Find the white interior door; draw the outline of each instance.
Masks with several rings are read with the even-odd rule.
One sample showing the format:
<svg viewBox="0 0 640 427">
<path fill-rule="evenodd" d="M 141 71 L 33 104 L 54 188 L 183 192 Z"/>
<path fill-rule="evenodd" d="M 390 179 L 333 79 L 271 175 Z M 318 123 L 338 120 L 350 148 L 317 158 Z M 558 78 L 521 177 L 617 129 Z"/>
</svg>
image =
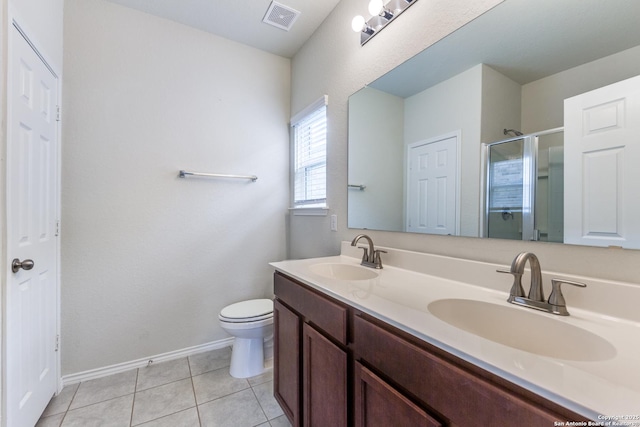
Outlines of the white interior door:
<svg viewBox="0 0 640 427">
<path fill-rule="evenodd" d="M 454 235 L 458 234 L 458 222 L 457 218 L 458 200 L 458 154 L 459 134 L 454 134 L 408 145 L 408 162 L 407 231 L 434 234 Z"/>
<path fill-rule="evenodd" d="M 565 243 L 598 246 L 621 246 L 627 248 L 640 248 L 640 166 L 640 80 L 638 76 L 570 98 L 565 100 L 565 186 L 564 217 Z"/>
<path fill-rule="evenodd" d="M 12 25 L 10 34 L 8 84 L 7 208 L 7 248 L 8 262 L 5 319 L 6 330 L 4 352 L 6 382 L 4 395 L 6 412 L 3 417 L 6 425 L 13 427 L 33 427 L 56 390 L 57 384 L 57 262 L 58 248 L 56 225 L 58 194 L 58 142 L 57 117 L 58 85 L 56 77 L 16 27 Z"/>
</svg>

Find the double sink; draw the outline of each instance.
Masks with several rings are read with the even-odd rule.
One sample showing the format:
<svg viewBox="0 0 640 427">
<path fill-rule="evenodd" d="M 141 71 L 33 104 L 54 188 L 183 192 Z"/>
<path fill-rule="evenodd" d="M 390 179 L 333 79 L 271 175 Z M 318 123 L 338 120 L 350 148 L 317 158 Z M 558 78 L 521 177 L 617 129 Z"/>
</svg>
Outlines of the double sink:
<svg viewBox="0 0 640 427">
<path fill-rule="evenodd" d="M 447 298 L 434 301 L 427 305 L 427 310 L 437 318 L 459 329 L 500 344 L 539 355 L 560 359 L 583 361 L 594 361 L 612 359 L 616 354 L 616 348 L 604 338 L 584 329 L 548 316 L 540 315 L 520 308 L 474 300 L 455 298 Z M 320 262 L 309 266 L 310 271 L 316 274 L 333 280 L 354 281 L 372 280 L 378 277 L 379 272 L 373 269 L 345 263 L 326 263 Z"/>
<path fill-rule="evenodd" d="M 385 265 L 382 270 L 360 266 L 359 254 L 344 241 L 341 256 L 271 263 L 277 270 L 324 293 L 405 331 L 448 352 L 592 419 L 621 414 L 640 415 L 640 330 L 640 319 L 616 316 L 615 311 L 591 311 L 585 306 L 603 303 L 606 307 L 609 302 L 602 299 L 603 290 L 614 298 L 619 290 L 623 296 L 619 301 L 640 299 L 637 285 L 620 283 L 615 292 L 602 280 L 582 278 L 590 287 L 583 290 L 567 289 L 567 302 L 571 316 L 559 316 L 508 303 L 510 279 L 495 272 L 505 266 L 386 248 Z M 548 273 L 543 273 L 546 287 L 549 282 Z"/>
</svg>

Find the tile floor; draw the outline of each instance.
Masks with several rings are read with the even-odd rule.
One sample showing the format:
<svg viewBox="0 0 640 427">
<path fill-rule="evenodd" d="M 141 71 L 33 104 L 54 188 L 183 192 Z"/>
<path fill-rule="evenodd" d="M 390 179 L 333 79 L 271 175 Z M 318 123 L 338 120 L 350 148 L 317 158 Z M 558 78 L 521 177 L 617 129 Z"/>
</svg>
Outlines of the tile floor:
<svg viewBox="0 0 640 427">
<path fill-rule="evenodd" d="M 244 379 L 237 379 L 230 376 L 228 370 L 231 352 L 230 348 L 224 348 L 154 365 L 72 385 L 65 386 L 61 393 L 51 400 L 36 427 L 128 427 L 133 426 L 156 427 L 191 427 L 226 426 L 241 427 L 245 426 L 276 427 L 291 426 L 273 396 L 273 377 L 271 369 L 260 376 Z"/>
</svg>

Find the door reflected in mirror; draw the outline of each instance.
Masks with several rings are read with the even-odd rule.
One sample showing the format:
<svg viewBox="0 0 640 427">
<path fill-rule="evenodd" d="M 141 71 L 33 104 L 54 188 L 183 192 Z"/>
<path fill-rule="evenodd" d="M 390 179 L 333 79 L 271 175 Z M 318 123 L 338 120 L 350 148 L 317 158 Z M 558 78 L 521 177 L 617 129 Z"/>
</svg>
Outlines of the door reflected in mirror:
<svg viewBox="0 0 640 427">
<path fill-rule="evenodd" d="M 547 131 L 564 127 L 564 100 L 640 74 L 640 29 L 634 17 L 640 16 L 640 1 L 624 0 L 614 3 L 595 0 L 538 1 L 510 0 L 501 4 L 349 97 L 349 133 L 348 224 L 350 228 L 548 241 L 564 242 L 564 188 L 562 133 Z M 500 161 L 496 145 L 493 188 L 487 188 L 491 178 L 485 176 L 492 167 L 482 146 L 514 138 L 504 130 L 514 130 L 537 135 L 535 182 L 535 192 L 516 202 L 507 184 L 499 185 L 512 172 L 518 176 L 511 153 Z M 431 143 L 451 134 L 459 135 L 457 151 L 435 149 L 421 158 L 412 155 L 418 146 L 427 151 Z M 429 184 L 415 174 L 415 165 L 442 165 L 444 158 L 450 167 L 447 175 L 431 175 Z M 527 16 L 526 20 L 513 19 L 514 16 Z M 533 173 L 525 165 L 522 173 Z"/>
</svg>

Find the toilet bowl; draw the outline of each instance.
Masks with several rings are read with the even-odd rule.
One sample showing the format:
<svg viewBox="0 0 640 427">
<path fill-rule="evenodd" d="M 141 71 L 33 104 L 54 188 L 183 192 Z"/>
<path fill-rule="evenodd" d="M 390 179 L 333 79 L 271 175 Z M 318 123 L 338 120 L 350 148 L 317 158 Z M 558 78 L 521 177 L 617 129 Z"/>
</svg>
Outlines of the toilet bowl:
<svg viewBox="0 0 640 427">
<path fill-rule="evenodd" d="M 269 299 L 255 299 L 240 302 L 224 307 L 218 317 L 221 326 L 226 332 L 235 337 L 232 350 L 230 373 L 234 378 L 246 378 L 261 374 L 264 370 L 264 354 L 265 338 L 271 338 L 273 334 L 273 301 Z"/>
</svg>

